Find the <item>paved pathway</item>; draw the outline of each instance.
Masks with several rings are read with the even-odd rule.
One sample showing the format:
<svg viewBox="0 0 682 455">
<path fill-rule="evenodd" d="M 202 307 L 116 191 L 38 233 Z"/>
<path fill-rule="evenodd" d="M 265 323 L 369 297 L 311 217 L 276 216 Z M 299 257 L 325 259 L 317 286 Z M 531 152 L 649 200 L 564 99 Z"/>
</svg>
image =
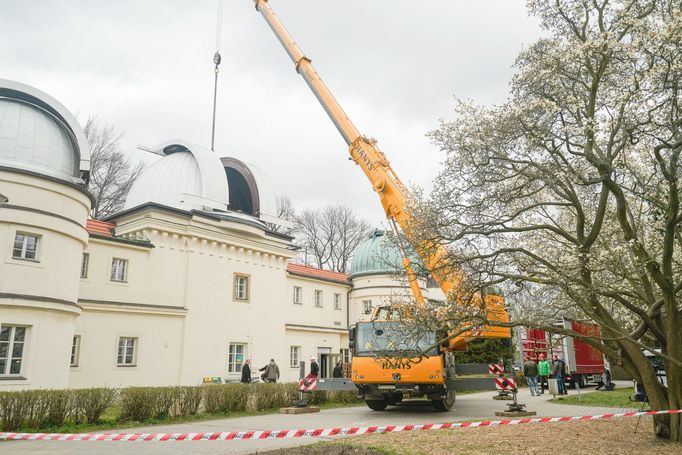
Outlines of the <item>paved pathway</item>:
<svg viewBox="0 0 682 455">
<path fill-rule="evenodd" d="M 292 415 L 274 414 L 139 428 L 128 430 L 114 430 L 118 432 L 146 433 L 203 432 L 295 429 L 383 425 L 391 425 L 450 422 L 479 419 L 496 419 L 494 412 L 506 409 L 506 402 L 493 400 L 494 391 L 458 396 L 455 409 L 447 413 L 434 412 L 429 403 L 408 401 L 400 406 L 390 407 L 384 412 L 372 411 L 365 407 L 353 407 L 324 410 L 318 414 Z M 49 441 L 14 441 L 0 442 L 0 454 L 43 455 L 132 454 L 170 455 L 181 454 L 248 454 L 275 448 L 294 446 L 319 441 L 323 438 L 301 438 L 283 440 L 239 441 L 156 442 L 145 443 L 127 442 L 103 442 L 89 441 L 71 442 Z M 552 396 L 531 397 L 527 389 L 522 389 L 519 395 L 519 402 L 526 404 L 528 410 L 536 410 L 539 416 L 560 416 L 598 414 L 609 412 L 624 412 L 631 409 L 599 408 L 583 406 L 559 405 L 547 401 Z M 618 384 L 620 388 L 630 386 L 626 381 Z M 592 388 L 582 393 L 592 393 Z"/>
</svg>

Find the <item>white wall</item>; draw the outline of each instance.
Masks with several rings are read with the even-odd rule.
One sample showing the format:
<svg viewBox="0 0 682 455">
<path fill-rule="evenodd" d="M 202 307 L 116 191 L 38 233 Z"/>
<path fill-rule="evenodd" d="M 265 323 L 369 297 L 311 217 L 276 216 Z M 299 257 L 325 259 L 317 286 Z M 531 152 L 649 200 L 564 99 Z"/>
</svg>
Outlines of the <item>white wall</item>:
<svg viewBox="0 0 682 455">
<path fill-rule="evenodd" d="M 81 336 L 80 356 L 78 366 L 70 368 L 70 386 L 76 388 L 98 386 L 161 386 L 178 384 L 182 359 L 183 327 L 184 317 L 181 313 L 175 314 L 154 313 L 153 309 L 128 308 L 109 305 L 84 305 L 84 311 L 77 320 L 74 333 Z M 117 366 L 117 354 L 118 340 L 120 336 L 137 338 L 137 352 L 135 366 Z"/>
<path fill-rule="evenodd" d="M 68 386 L 70 352 L 75 318 L 81 313 L 77 303 L 79 286 L 78 279 L 83 248 L 87 245 L 88 237 L 84 227 L 91 202 L 84 192 L 70 185 L 32 175 L 2 170 L 0 174 L 0 193 L 9 198 L 8 204 L 0 209 L 0 324 L 28 326 L 27 339 L 23 352 L 23 360 L 20 378 L 0 377 L 0 390 L 30 388 L 59 388 Z M 32 261 L 12 258 L 12 250 L 16 232 L 38 235 L 37 259 Z"/>
</svg>

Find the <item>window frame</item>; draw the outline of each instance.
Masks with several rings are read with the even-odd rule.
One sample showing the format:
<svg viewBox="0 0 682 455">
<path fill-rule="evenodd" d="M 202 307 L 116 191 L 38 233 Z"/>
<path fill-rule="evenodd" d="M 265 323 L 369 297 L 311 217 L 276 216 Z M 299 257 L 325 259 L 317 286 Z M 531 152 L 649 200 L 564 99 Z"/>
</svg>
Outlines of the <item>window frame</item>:
<svg viewBox="0 0 682 455">
<path fill-rule="evenodd" d="M 334 309 L 337 310 L 342 310 L 341 297 L 341 293 L 334 293 Z"/>
<path fill-rule="evenodd" d="M 314 306 L 317 308 L 323 308 L 323 291 L 319 289 L 315 289 L 314 292 Z M 319 299 L 318 301 L 318 297 L 319 295 Z"/>
<path fill-rule="evenodd" d="M 88 278 L 89 270 L 89 263 L 90 253 L 84 252 L 82 254 L 81 268 L 80 271 L 80 278 L 82 279 L 86 279 Z"/>
<path fill-rule="evenodd" d="M 301 350 L 301 346 L 295 345 L 291 345 L 290 348 L 290 353 L 289 364 L 290 368 L 300 368 Z M 295 364 L 294 361 L 294 357 L 295 359 Z"/>
<path fill-rule="evenodd" d="M 240 374 L 245 363 L 247 358 L 248 347 L 248 343 L 235 341 L 234 342 L 230 341 L 228 344 L 228 374 Z M 239 354 L 235 348 L 234 354 L 232 351 L 232 347 L 242 347 L 242 359 L 241 363 L 237 364 L 236 360 L 236 356 Z M 237 370 L 237 365 L 239 367 Z"/>
<path fill-rule="evenodd" d="M 340 351 L 340 357 L 341 361 L 345 364 L 350 362 L 352 358 L 351 356 L 351 352 L 349 348 L 341 348 Z"/>
<path fill-rule="evenodd" d="M 246 303 L 250 302 L 250 275 L 236 272 L 233 274 L 232 293 L 233 302 L 234 301 L 242 303 Z M 245 298 L 239 298 L 237 294 L 237 281 L 241 278 L 245 279 Z"/>
<path fill-rule="evenodd" d="M 373 306 L 371 298 L 367 300 L 362 300 L 363 310 L 363 314 L 367 315 L 372 313 Z M 367 306 L 367 303 L 369 303 L 369 306 Z"/>
<path fill-rule="evenodd" d="M 82 339 L 81 335 L 74 335 L 73 338 L 71 351 L 70 362 L 70 367 L 75 368 L 80 367 L 80 357 L 81 343 Z"/>
<path fill-rule="evenodd" d="M 129 274 L 129 259 L 117 257 L 112 257 L 110 274 L 109 281 L 117 283 L 127 283 Z M 122 279 L 118 279 L 113 275 L 118 271 L 118 267 L 115 271 L 114 266 L 114 262 L 119 261 L 124 264 L 123 271 L 123 275 Z"/>
<path fill-rule="evenodd" d="M 42 235 L 25 231 L 17 230 L 15 233 L 11 251 L 11 258 L 14 260 L 34 262 L 40 262 L 41 245 L 42 241 Z M 26 258 L 28 238 L 35 238 L 35 247 L 33 251 L 34 258 Z M 20 256 L 15 255 L 17 239 L 20 235 L 23 237 L 20 250 Z"/>
<path fill-rule="evenodd" d="M 303 288 L 300 286 L 293 286 L 293 304 L 298 305 L 302 305 L 303 303 L 302 295 L 303 293 Z"/>
<path fill-rule="evenodd" d="M 8 340 L 4 341 L 0 341 L 0 344 L 5 343 L 7 344 L 6 356 L 2 358 L 6 362 L 0 371 L 0 378 L 23 378 L 22 374 L 24 370 L 24 361 L 26 357 L 26 347 L 29 335 L 29 326 L 18 324 L 0 324 L 0 335 L 3 328 L 9 327 L 9 333 Z M 12 362 L 18 359 L 19 361 L 19 371 L 11 374 Z M 21 352 L 19 357 L 14 357 L 15 344 L 21 343 Z M 19 341 L 16 340 L 16 335 L 17 329 L 23 329 L 23 339 Z"/>
<path fill-rule="evenodd" d="M 116 367 L 137 367 L 138 361 L 139 341 L 139 337 L 131 336 L 119 336 L 117 341 L 116 360 Z M 123 357 L 123 362 L 118 362 L 121 357 L 121 340 L 132 340 L 132 348 L 131 363 L 126 362 L 127 353 L 124 352 Z M 124 349 L 128 347 L 127 345 L 123 345 Z"/>
</svg>

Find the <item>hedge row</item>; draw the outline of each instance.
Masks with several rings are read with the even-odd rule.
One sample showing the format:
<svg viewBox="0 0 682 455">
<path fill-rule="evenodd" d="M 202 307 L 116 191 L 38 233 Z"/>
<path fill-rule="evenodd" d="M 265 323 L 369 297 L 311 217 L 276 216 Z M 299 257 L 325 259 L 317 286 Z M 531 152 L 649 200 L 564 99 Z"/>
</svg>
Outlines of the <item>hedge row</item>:
<svg viewBox="0 0 682 455">
<path fill-rule="evenodd" d="M 249 385 L 237 384 L 167 387 L 131 387 L 122 389 L 100 388 L 61 390 L 35 390 L 11 392 L 0 392 L 0 429 L 4 431 L 33 430 L 59 427 L 67 423 L 80 424 L 97 424 L 108 409 L 115 413 L 114 422 L 141 422 L 170 419 L 204 413 L 213 414 L 224 414 L 247 411 L 254 412 L 273 409 L 290 405 L 298 398 L 297 383 L 285 384 L 255 384 Z M 328 402 L 350 403 L 358 401 L 355 392 L 314 392 L 306 395 L 311 404 L 320 404 Z"/>
</svg>

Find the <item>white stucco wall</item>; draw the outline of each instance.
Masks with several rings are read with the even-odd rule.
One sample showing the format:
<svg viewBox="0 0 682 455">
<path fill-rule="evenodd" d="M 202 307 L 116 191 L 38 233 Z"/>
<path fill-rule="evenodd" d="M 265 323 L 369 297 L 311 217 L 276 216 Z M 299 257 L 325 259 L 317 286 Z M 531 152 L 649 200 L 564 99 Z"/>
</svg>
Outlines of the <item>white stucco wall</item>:
<svg viewBox="0 0 682 455">
<path fill-rule="evenodd" d="M 151 308 L 133 307 L 123 305 L 83 304 L 84 308 L 83 312 L 76 322 L 74 334 L 81 336 L 80 354 L 77 367 L 70 367 L 70 386 L 76 388 L 98 386 L 154 386 L 175 385 L 179 383 L 182 355 L 184 312 Z M 119 337 L 132 337 L 137 339 L 135 366 L 117 366 L 117 351 Z"/>
<path fill-rule="evenodd" d="M 88 237 L 84 227 L 90 204 L 89 196 L 74 186 L 34 175 L 0 169 L 0 192 L 10 200 L 0 210 L 0 324 L 27 327 L 27 336 L 20 375 L 14 378 L 0 376 L 0 390 L 28 388 L 59 388 L 68 386 L 69 360 L 75 319 L 81 311 L 77 304 L 79 288 L 78 279 L 83 248 L 87 245 Z M 38 236 L 37 260 L 24 260 L 11 257 L 16 232 Z"/>
</svg>

